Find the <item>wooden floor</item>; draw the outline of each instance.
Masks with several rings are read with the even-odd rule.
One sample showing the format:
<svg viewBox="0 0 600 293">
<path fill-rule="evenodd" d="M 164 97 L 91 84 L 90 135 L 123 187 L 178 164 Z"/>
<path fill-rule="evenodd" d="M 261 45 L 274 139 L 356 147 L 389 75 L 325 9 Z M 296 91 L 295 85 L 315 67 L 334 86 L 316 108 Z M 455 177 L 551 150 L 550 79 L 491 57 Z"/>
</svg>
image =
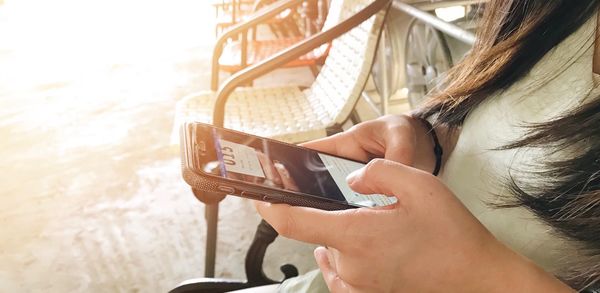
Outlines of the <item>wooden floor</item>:
<svg viewBox="0 0 600 293">
<path fill-rule="evenodd" d="M 213 42 L 212 11 L 206 0 L 132 1 L 108 0 L 99 1 L 35 0 L 21 1 L 7 0 L 0 7 L 0 163 L 3 170 L 0 180 L 0 292 L 164 292 L 184 279 L 202 276 L 205 232 L 202 205 L 196 201 L 180 177 L 178 148 L 168 144 L 175 102 L 185 94 L 208 88 L 210 56 Z M 243 256 L 252 236 L 258 217 L 248 202 L 230 197 L 223 204 L 221 219 L 217 272 L 220 277 L 243 277 Z M 279 239 L 267 257 L 268 273 L 275 278 L 278 266 L 286 262 L 296 263 L 303 272 L 314 266 L 311 247 L 291 241 Z M 289 73 L 287 79 L 310 78 L 310 71 Z"/>
</svg>

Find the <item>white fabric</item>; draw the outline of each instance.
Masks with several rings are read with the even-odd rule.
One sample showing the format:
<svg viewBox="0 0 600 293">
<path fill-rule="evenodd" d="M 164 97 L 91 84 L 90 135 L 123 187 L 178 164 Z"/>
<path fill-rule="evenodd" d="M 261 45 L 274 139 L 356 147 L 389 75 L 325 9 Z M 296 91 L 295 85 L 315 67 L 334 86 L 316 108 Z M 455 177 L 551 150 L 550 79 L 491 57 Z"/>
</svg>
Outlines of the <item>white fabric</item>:
<svg viewBox="0 0 600 293">
<path fill-rule="evenodd" d="M 519 140 L 527 132 L 523 125 L 548 121 L 579 105 L 587 98 L 598 95 L 592 70 L 596 21 L 595 17 L 550 52 L 534 67 L 530 73 L 508 89 L 499 93 L 474 110 L 466 119 L 456 146 L 441 174 L 442 179 L 467 207 L 497 238 L 514 250 L 529 258 L 548 271 L 557 272 L 567 261 L 566 257 L 572 258 L 577 256 L 577 246 L 556 235 L 551 228 L 540 221 L 529 211 L 523 208 L 499 209 L 489 204 L 502 202 L 497 195 L 511 196 L 505 185 L 510 173 L 517 178 L 525 170 L 530 170 L 534 160 L 547 157 L 548 150 L 532 149 L 506 150 L 494 150 L 500 147 Z"/>
</svg>

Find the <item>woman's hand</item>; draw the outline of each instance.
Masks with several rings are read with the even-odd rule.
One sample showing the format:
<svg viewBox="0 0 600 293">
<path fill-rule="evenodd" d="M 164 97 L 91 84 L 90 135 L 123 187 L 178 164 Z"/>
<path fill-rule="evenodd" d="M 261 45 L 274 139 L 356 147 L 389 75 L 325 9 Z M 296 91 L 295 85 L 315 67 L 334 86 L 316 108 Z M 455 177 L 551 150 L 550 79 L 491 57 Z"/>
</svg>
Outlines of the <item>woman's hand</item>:
<svg viewBox="0 0 600 293">
<path fill-rule="evenodd" d="M 371 161 L 366 167 L 355 172 L 348 179 L 350 187 L 361 194 L 384 194 L 397 197 L 398 201 L 395 205 L 382 208 L 364 208 L 340 211 L 325 211 L 302 207 L 257 203 L 257 210 L 282 236 L 326 246 L 315 249 L 316 260 L 331 291 L 336 292 L 570 292 L 570 289 L 500 243 L 482 226 L 444 185 L 430 174 L 392 161 L 379 159 Z"/>
<path fill-rule="evenodd" d="M 421 122 L 407 115 L 387 115 L 374 120 L 367 121 L 354 126 L 347 131 L 326 138 L 302 144 L 303 146 L 320 151 L 360 161 L 367 162 L 374 158 L 383 158 L 431 172 L 435 165 L 435 158 L 433 154 L 433 143 Z M 436 129 L 442 143 L 447 141 L 445 137 L 446 131 Z M 444 146 L 444 150 L 449 150 L 452 146 Z"/>
</svg>

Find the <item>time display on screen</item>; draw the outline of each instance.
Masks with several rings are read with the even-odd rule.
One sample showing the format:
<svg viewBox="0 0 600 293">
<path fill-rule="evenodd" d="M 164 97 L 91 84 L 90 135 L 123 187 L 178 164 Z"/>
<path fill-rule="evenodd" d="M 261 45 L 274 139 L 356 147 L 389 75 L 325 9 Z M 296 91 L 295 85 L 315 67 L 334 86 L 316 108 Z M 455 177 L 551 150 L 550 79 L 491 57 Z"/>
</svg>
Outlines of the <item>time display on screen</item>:
<svg viewBox="0 0 600 293">
<path fill-rule="evenodd" d="M 222 159 L 223 163 L 227 172 L 231 172 L 258 177 L 265 178 L 264 172 L 258 157 L 257 151 L 253 148 L 248 146 L 221 139 L 219 140 Z"/>
<path fill-rule="evenodd" d="M 223 158 L 223 162 L 227 165 L 231 166 L 235 166 L 236 164 L 234 151 L 231 147 L 227 146 L 223 146 L 225 147 L 221 147 L 221 150 Z"/>
</svg>

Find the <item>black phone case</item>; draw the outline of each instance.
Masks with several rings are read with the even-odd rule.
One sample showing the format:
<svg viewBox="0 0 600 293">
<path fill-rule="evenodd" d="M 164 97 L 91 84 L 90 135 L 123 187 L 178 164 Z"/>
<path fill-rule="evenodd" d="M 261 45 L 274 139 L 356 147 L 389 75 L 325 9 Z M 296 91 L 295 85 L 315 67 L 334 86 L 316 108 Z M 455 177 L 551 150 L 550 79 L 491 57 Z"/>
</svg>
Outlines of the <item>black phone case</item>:
<svg viewBox="0 0 600 293">
<path fill-rule="evenodd" d="M 194 171 L 192 167 L 188 165 L 187 153 L 193 151 L 188 148 L 188 141 L 185 129 L 187 123 L 182 126 L 180 134 L 181 136 L 181 147 L 182 173 L 184 181 L 194 189 L 199 191 L 219 193 L 224 194 L 224 192 L 218 188 L 223 185 L 234 189 L 233 195 L 235 196 L 274 203 L 282 203 L 297 206 L 301 206 L 315 208 L 325 210 L 340 210 L 356 208 L 356 207 L 340 203 L 331 202 L 314 198 L 309 195 L 304 196 L 279 190 L 275 190 L 264 187 L 254 186 L 218 178 L 212 178 L 208 176 Z"/>
</svg>

